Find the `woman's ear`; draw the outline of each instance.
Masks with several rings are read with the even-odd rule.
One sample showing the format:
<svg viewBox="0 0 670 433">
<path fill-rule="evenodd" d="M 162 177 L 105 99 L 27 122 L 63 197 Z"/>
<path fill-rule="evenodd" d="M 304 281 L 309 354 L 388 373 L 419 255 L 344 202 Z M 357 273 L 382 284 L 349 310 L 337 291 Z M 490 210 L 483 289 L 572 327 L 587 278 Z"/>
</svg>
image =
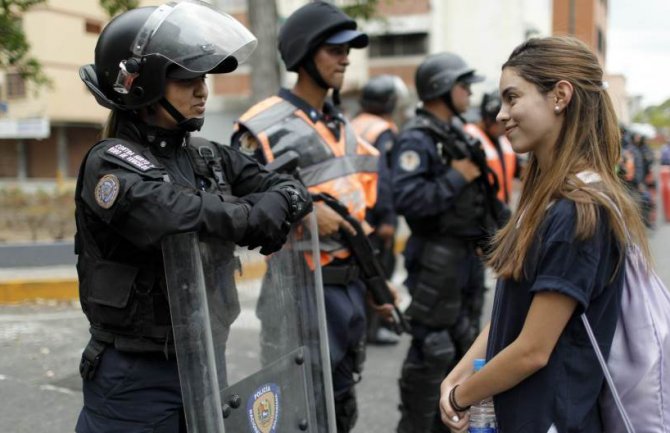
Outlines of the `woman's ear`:
<svg viewBox="0 0 670 433">
<path fill-rule="evenodd" d="M 554 90 L 555 100 L 555 104 L 558 112 L 563 111 L 570 101 L 574 90 L 573 85 L 569 82 L 565 80 L 561 80 L 556 83 Z"/>
</svg>

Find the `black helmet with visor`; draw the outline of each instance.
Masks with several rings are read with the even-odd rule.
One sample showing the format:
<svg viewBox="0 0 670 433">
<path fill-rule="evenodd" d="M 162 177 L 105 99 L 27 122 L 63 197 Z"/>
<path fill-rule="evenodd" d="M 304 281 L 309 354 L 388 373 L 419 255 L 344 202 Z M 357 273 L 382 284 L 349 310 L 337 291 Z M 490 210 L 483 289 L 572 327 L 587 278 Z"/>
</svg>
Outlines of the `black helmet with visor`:
<svg viewBox="0 0 670 433">
<path fill-rule="evenodd" d="M 79 75 L 99 104 L 109 109 L 136 110 L 160 102 L 164 107 L 166 103 L 171 107 L 164 97 L 166 78 L 189 79 L 209 73 L 222 73 L 231 72 L 253 52 L 257 43 L 256 38 L 234 18 L 213 8 L 208 4 L 198 0 L 187 0 L 179 2 L 170 2 L 157 7 L 149 7 L 133 9 L 115 18 L 105 27 L 98 40 L 95 50 L 95 64 L 82 66 Z M 180 112 L 167 108 L 173 117 Z"/>
</svg>

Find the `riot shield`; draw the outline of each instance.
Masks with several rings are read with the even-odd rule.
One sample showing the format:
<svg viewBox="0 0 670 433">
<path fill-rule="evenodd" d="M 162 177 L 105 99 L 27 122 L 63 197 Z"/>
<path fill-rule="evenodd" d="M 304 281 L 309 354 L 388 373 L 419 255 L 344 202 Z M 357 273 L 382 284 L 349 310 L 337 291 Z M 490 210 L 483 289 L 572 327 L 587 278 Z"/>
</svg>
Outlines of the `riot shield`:
<svg viewBox="0 0 670 433">
<path fill-rule="evenodd" d="M 183 399 L 189 433 L 251 432 L 255 433 L 294 432 L 336 433 L 322 282 L 318 261 L 309 267 L 307 257 L 319 257 L 319 249 L 315 215 L 311 214 L 291 231 L 288 241 L 281 250 L 267 257 L 214 238 L 207 239 L 194 233 L 173 235 L 163 241 L 167 285 Z"/>
</svg>

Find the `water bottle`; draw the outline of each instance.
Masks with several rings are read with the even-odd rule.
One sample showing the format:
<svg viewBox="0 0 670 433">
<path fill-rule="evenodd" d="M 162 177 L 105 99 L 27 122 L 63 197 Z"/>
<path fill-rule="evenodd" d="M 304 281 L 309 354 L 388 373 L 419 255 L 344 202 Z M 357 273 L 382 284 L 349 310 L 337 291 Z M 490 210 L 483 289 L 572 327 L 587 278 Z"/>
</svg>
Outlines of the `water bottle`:
<svg viewBox="0 0 670 433">
<path fill-rule="evenodd" d="M 497 433 L 497 426 L 493 402 L 491 398 L 489 398 L 471 406 L 469 414 L 469 433 Z M 474 359 L 474 371 L 477 372 L 485 365 L 485 359 Z"/>
</svg>

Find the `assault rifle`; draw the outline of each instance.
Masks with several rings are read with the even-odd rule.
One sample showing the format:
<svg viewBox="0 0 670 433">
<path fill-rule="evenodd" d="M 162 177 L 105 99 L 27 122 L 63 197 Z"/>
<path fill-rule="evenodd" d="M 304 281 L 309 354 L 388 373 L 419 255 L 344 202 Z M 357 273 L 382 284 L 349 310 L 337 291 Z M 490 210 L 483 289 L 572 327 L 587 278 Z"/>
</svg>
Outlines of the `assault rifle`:
<svg viewBox="0 0 670 433">
<path fill-rule="evenodd" d="M 389 304 L 393 305 L 392 317 L 394 331 L 399 335 L 410 330 L 410 326 L 403 314 L 395 304 L 394 297 L 387 284 L 383 268 L 375 256 L 375 252 L 359 221 L 350 214 L 346 206 L 329 194 L 320 193 L 312 196 L 314 201 L 322 201 L 348 222 L 355 229 L 356 235 L 344 229 L 339 230 L 342 239 L 349 247 L 360 269 L 362 279 L 371 295 L 374 302 L 378 305 Z M 265 166 L 268 170 L 286 173 L 290 173 L 299 178 L 298 160 L 299 156 L 296 151 L 288 151 Z"/>
</svg>

